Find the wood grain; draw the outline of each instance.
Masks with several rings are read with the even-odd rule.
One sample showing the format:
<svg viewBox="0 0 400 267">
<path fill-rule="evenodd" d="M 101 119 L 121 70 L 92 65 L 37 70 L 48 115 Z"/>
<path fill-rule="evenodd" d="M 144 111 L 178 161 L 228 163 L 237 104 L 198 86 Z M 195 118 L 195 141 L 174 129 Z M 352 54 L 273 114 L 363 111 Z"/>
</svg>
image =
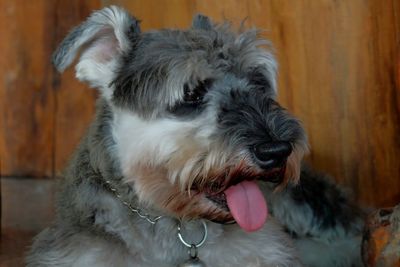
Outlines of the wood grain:
<svg viewBox="0 0 400 267">
<path fill-rule="evenodd" d="M 46 42 L 48 34 L 43 21 L 47 15 L 44 1 L 33 1 L 23 2 L 25 7 L 21 8 L 22 1 L 2 1 L 1 6 L 0 24 L 1 25 L 0 39 L 2 55 L 0 64 L 2 81 L 1 86 L 1 130 L 0 141 L 1 169 L 2 175 L 10 175 L 51 176 L 53 168 L 52 156 L 53 150 L 54 128 L 54 93 L 50 85 L 51 77 L 51 67 L 48 60 L 48 55 L 50 51 L 49 43 Z"/>
<path fill-rule="evenodd" d="M 29 5 L 18 1 L 12 2 L 0 0 L 3 12 L 0 21 L 2 25 L 11 20 L 16 22 L 8 27 L 1 27 L 0 48 L 6 55 L 1 62 L 3 81 L 0 92 L 0 103 L 2 111 L 0 137 L 1 175 L 12 175 L 53 176 L 59 173 L 78 141 L 92 115 L 95 92 L 85 89 L 74 80 L 72 71 L 68 71 L 64 77 L 54 74 L 47 60 L 51 51 L 72 25 L 76 24 L 88 14 L 89 10 L 112 4 L 117 4 L 125 7 L 142 20 L 143 30 L 172 27 L 183 28 L 188 27 L 194 14 L 199 12 L 209 15 L 216 21 L 231 20 L 238 26 L 244 18 L 246 25 L 265 29 L 263 35 L 271 40 L 275 47 L 280 67 L 279 78 L 280 102 L 303 121 L 309 136 L 311 152 L 307 160 L 318 169 L 331 173 L 338 181 L 354 190 L 358 201 L 375 206 L 393 205 L 400 201 L 400 7 L 398 0 L 359 0 L 345 1 L 325 0 L 321 1 L 303 0 L 296 1 L 286 0 L 224 0 L 220 1 L 202 0 L 155 0 L 141 1 L 119 0 L 54 2 L 42 0 Z"/>
<path fill-rule="evenodd" d="M 0 24 L 8 27 L 1 27 L 0 38 L 0 48 L 5 57 L 0 57 L 0 64 L 2 81 L 0 93 L 0 103 L 1 115 L 0 126 L 1 130 L 0 137 L 0 168 L 2 176 L 19 176 L 52 177 L 59 172 L 83 134 L 93 113 L 93 106 L 94 94 L 76 81 L 69 71 L 62 79 L 54 69 L 51 63 L 51 55 L 58 44 L 68 31 L 87 17 L 93 9 L 99 8 L 98 1 L 48 1 L 44 0 L 27 2 L 21 1 L 0 1 L 1 9 L 6 11 L 0 14 Z"/>
</svg>

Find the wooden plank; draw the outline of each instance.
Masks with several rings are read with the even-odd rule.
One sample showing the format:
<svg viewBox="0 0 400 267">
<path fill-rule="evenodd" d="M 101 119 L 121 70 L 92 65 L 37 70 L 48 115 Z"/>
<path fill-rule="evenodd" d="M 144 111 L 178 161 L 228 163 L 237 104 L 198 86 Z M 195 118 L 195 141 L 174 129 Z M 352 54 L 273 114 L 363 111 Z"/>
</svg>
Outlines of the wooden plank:
<svg viewBox="0 0 400 267">
<path fill-rule="evenodd" d="M 400 167 L 398 155 L 400 151 L 400 145 L 396 136 L 399 132 L 399 106 L 398 95 L 399 87 L 395 83 L 396 50 L 399 48 L 395 38 L 397 24 L 393 15 L 392 5 L 381 1 L 339 1 L 299 1 L 295 4 L 291 1 L 271 1 L 270 11 L 271 38 L 277 48 L 278 58 L 281 66 L 280 77 L 280 99 L 297 115 L 303 120 L 309 135 L 312 150 L 309 160 L 315 167 L 333 174 L 338 181 L 352 188 L 361 202 L 373 205 L 393 205 L 400 200 Z"/>
<path fill-rule="evenodd" d="M 52 71 L 49 62 L 49 40 L 51 36 L 47 28 L 52 26 L 44 23 L 48 14 L 45 13 L 47 1 L 1 1 L 2 11 L 0 17 L 0 39 L 2 55 L 0 64 L 1 80 L 0 89 L 2 102 L 0 108 L 1 115 L 0 154 L 1 175 L 7 175 L 52 176 L 53 170 L 54 118 L 54 93 L 50 85 Z"/>
<path fill-rule="evenodd" d="M 1 94 L 1 101 L 5 101 L 0 107 L 2 113 L 0 123 L 2 130 L 0 136 L 0 168 L 2 176 L 22 176 L 51 177 L 61 169 L 83 134 L 93 113 L 94 91 L 82 90 L 85 86 L 76 82 L 70 69 L 65 76 L 60 77 L 51 64 L 51 55 L 60 41 L 72 27 L 84 20 L 93 10 L 99 8 L 98 1 L 42 1 L 1 1 L 2 9 L 6 11 L 1 15 L 0 25 L 9 25 L 9 27 L 1 27 L 1 49 L 6 56 L 1 58 L 2 77 Z"/>
</svg>

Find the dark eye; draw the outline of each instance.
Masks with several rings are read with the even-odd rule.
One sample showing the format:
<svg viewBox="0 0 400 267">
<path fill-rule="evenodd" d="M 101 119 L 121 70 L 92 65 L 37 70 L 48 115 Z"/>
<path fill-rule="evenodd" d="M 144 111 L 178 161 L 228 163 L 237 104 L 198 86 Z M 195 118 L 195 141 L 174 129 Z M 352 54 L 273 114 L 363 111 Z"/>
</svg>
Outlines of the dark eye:
<svg viewBox="0 0 400 267">
<path fill-rule="evenodd" d="M 207 92 L 210 86 L 211 86 L 212 80 L 208 79 L 201 81 L 198 82 L 197 86 L 196 86 L 192 89 L 186 84 L 185 83 L 184 90 L 184 103 L 186 104 L 197 105 L 202 103 L 203 101 L 204 96 Z"/>
<path fill-rule="evenodd" d="M 208 91 L 212 84 L 213 80 L 211 79 L 207 79 L 198 82 L 197 85 L 192 88 L 187 84 L 184 85 L 184 96 L 183 101 L 180 101 L 173 106 L 168 109 L 173 114 L 177 116 L 185 116 L 198 114 L 204 110 L 204 97 Z"/>
</svg>

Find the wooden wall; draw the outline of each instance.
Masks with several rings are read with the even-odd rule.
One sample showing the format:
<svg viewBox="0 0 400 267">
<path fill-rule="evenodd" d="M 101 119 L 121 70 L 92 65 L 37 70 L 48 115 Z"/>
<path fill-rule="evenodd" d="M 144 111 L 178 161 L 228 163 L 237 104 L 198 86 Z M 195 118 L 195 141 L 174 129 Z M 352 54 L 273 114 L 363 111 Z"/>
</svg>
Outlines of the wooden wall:
<svg viewBox="0 0 400 267">
<path fill-rule="evenodd" d="M 281 103 L 302 120 L 307 130 L 312 152 L 307 158 L 316 168 L 331 173 L 336 180 L 352 188 L 360 202 L 371 205 L 392 205 L 400 201 L 400 4 L 397 0 L 264 0 L 229 0 L 223 1 L 199 0 L 195 1 L 183 0 L 118 0 L 55 1 L 51 0 L 21 1 L 0 0 L 0 78 L 0 174 L 4 177 L 20 177 L 51 178 L 59 174 L 83 134 L 93 114 L 96 92 L 77 82 L 71 69 L 61 76 L 55 72 L 50 63 L 51 53 L 70 28 L 80 22 L 93 10 L 111 4 L 124 6 L 142 20 L 143 30 L 164 27 L 184 28 L 189 25 L 193 14 L 200 12 L 209 15 L 217 21 L 228 19 L 238 24 L 247 17 L 246 25 L 265 29 L 264 35 L 273 42 L 280 65 L 279 82 Z"/>
</svg>

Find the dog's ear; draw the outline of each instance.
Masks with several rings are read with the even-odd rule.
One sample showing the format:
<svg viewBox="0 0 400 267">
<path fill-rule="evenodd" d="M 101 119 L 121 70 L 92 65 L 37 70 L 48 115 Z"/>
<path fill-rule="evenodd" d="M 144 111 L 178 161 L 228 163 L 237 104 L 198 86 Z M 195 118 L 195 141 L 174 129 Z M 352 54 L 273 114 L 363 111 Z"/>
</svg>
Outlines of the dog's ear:
<svg viewBox="0 0 400 267">
<path fill-rule="evenodd" d="M 111 6 L 95 12 L 84 22 L 80 25 L 76 27 L 67 35 L 53 55 L 53 62 L 58 71 L 62 72 L 73 62 L 78 53 L 82 53 L 76 67 L 76 76 L 79 80 L 87 82 L 92 86 L 106 89 L 112 80 L 116 66 L 120 57 L 130 49 L 134 41 L 139 37 L 140 33 L 139 21 L 130 15 L 124 10 L 115 6 Z"/>
<path fill-rule="evenodd" d="M 208 17 L 201 14 L 198 14 L 193 17 L 192 26 L 192 28 L 196 29 L 211 30 L 213 26 L 213 24 L 211 20 Z"/>
</svg>

